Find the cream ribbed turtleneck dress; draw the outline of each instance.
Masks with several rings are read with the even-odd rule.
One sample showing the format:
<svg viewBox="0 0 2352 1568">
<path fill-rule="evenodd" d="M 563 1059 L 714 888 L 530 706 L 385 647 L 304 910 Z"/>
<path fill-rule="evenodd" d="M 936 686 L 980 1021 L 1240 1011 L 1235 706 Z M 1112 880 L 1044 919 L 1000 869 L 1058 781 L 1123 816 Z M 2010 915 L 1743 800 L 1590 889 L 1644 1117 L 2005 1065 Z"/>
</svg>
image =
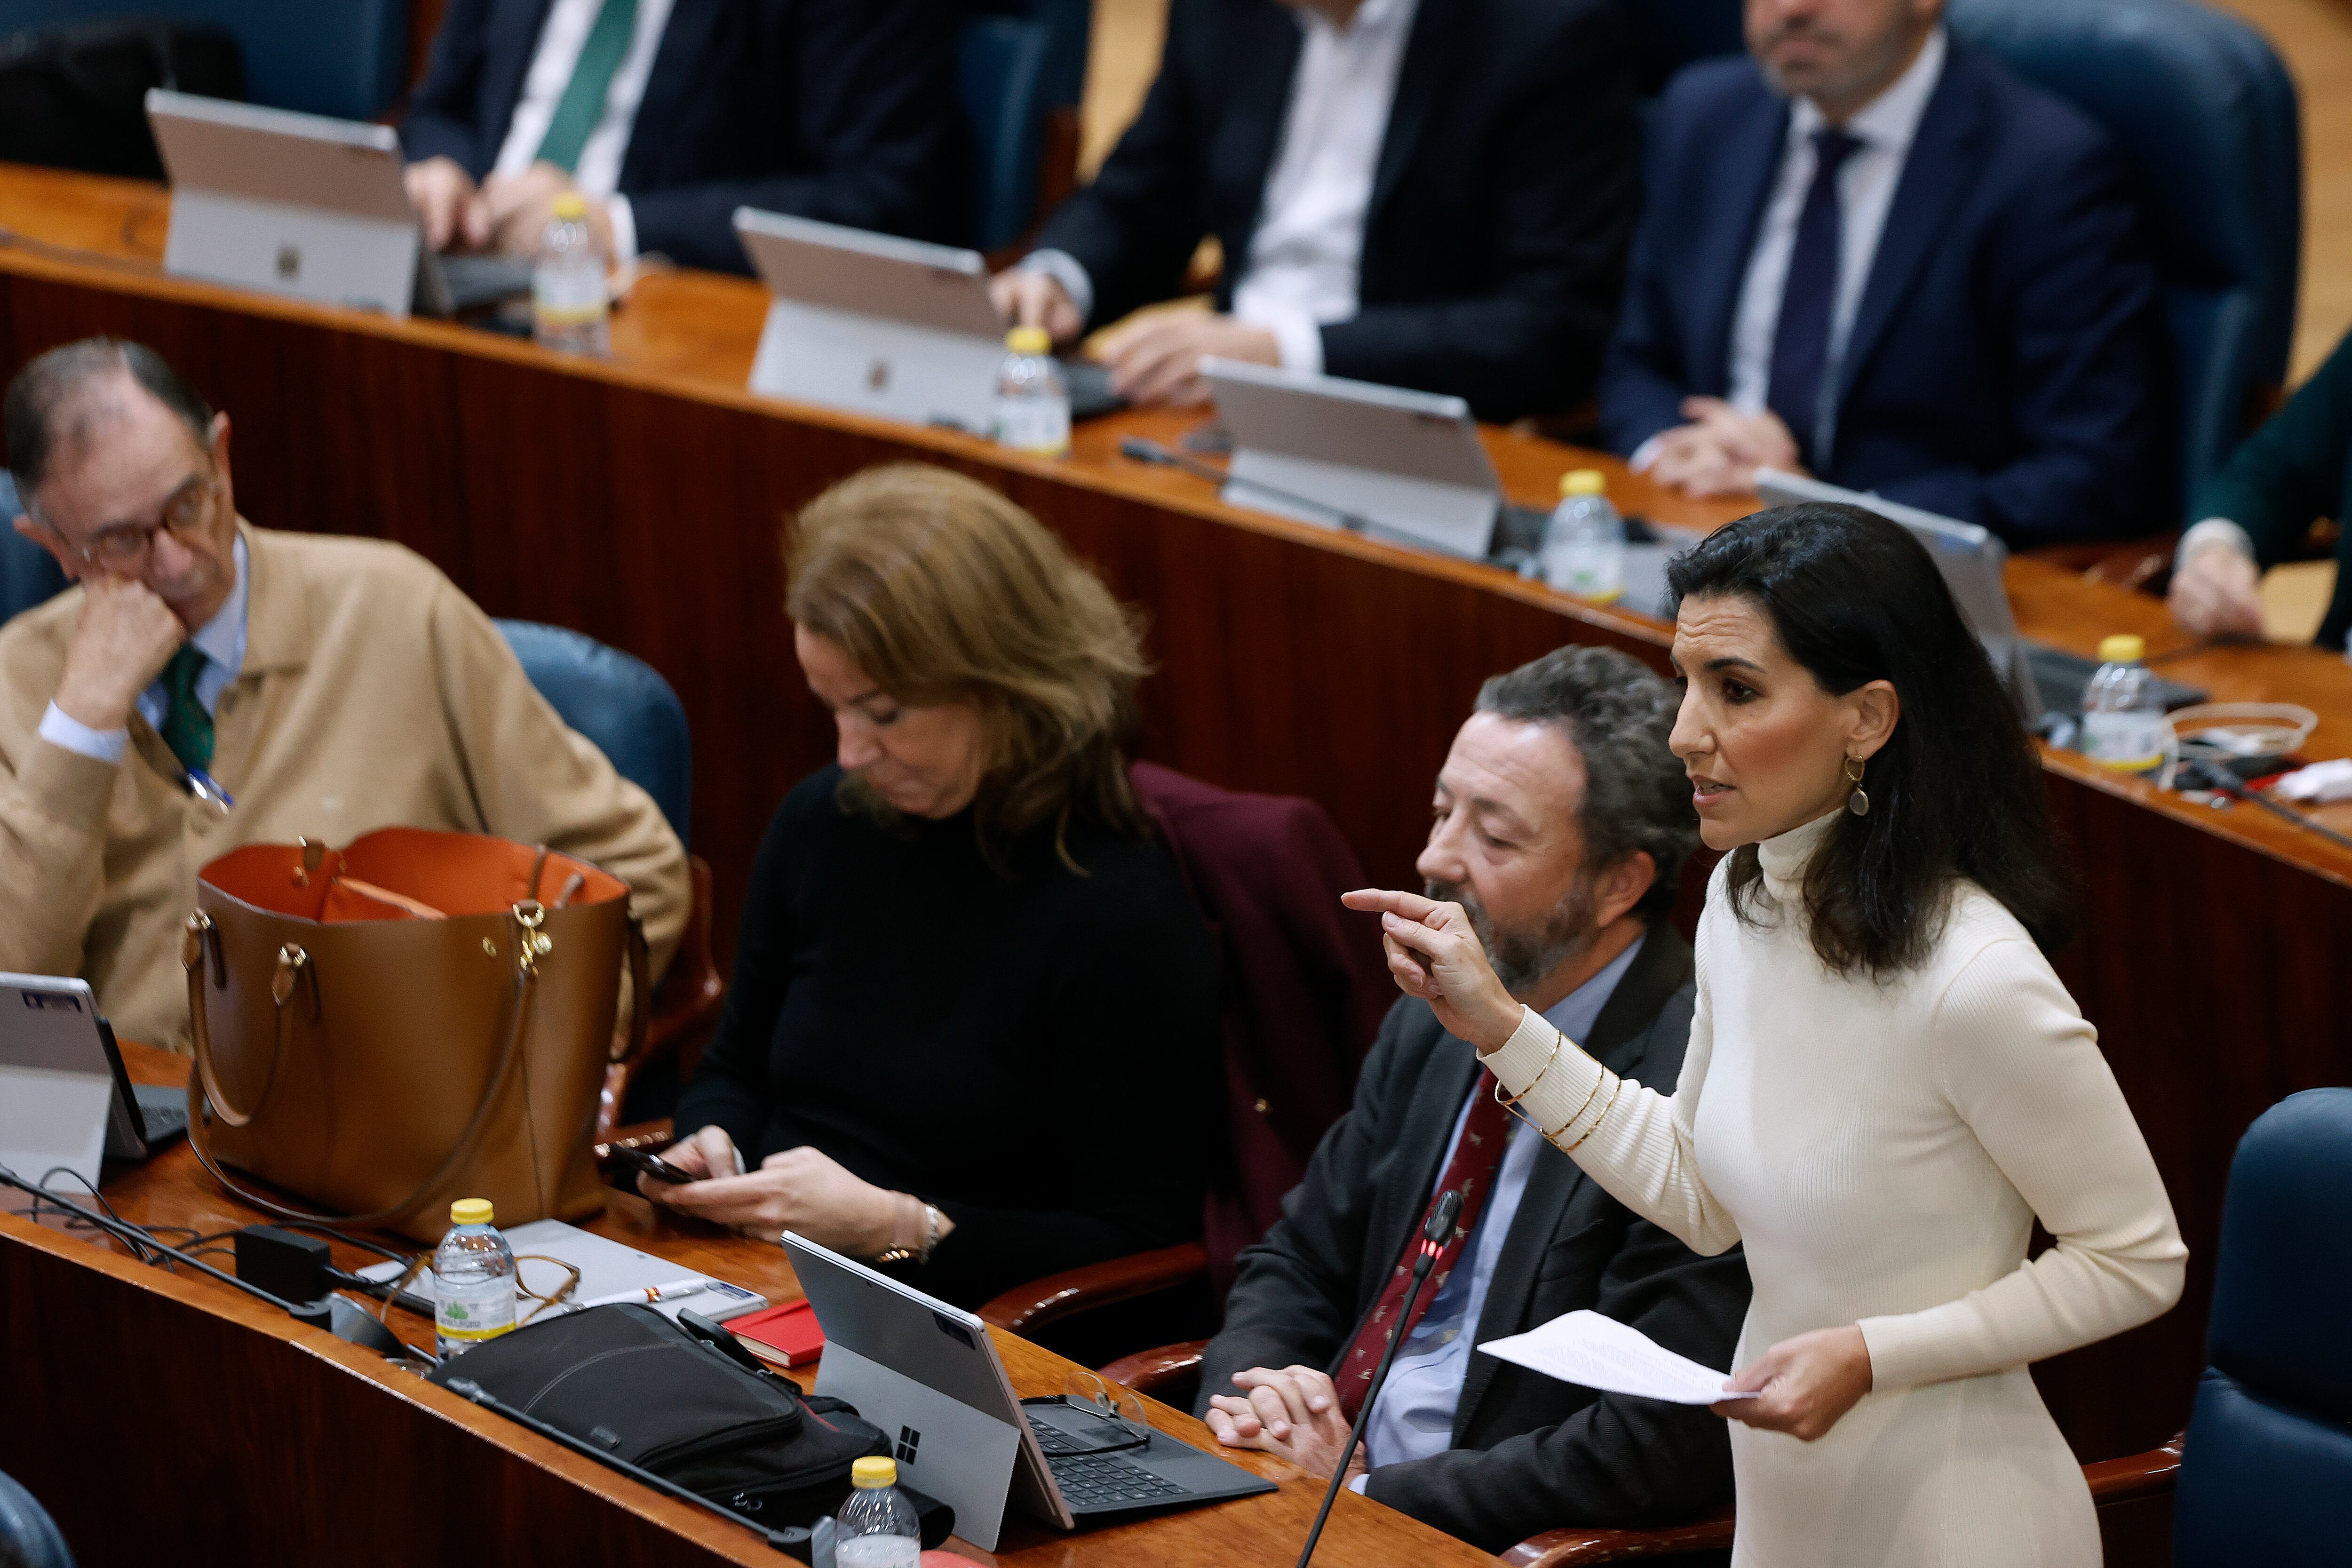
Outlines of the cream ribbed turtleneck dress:
<svg viewBox="0 0 2352 1568">
<path fill-rule="evenodd" d="M 1560 1037 L 1533 1011 L 1486 1063 L 1539 1125 L 1609 1192 L 1706 1255 L 1743 1242 L 1755 1289 L 1738 1362 L 1803 1331 L 1859 1323 L 1872 1356 L 1874 1390 L 1816 1443 L 1733 1423 L 1738 1568 L 2098 1568 L 2102 1547 L 2082 1473 L 2031 1382 L 2027 1363 L 2107 1337 L 2160 1314 L 2179 1298 L 2186 1253 L 2158 1174 L 2089 1026 L 2020 923 L 1974 884 L 1960 883 L 1940 937 L 1921 966 L 1882 983 L 1829 973 L 1806 939 L 1798 888 L 1834 815 L 1760 845 L 1762 930 L 1731 911 L 1718 865 L 1697 933 L 1697 1008 L 1680 1079 L 1670 1097 L 1610 1073 L 1570 1043 L 1544 1070 Z M 2057 1246 L 2025 1260 L 2036 1215 Z"/>
</svg>

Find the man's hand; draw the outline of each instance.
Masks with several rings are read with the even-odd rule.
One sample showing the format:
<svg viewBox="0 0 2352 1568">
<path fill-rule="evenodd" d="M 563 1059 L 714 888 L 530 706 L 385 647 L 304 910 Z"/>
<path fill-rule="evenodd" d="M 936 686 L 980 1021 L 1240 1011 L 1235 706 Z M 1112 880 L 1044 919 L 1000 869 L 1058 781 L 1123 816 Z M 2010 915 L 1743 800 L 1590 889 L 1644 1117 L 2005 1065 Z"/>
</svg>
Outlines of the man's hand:
<svg viewBox="0 0 2352 1568">
<path fill-rule="evenodd" d="M 1328 1374 L 1318 1369 L 1295 1365 L 1277 1371 L 1255 1367 L 1234 1374 L 1233 1381 L 1244 1395 L 1213 1395 L 1204 1420 L 1217 1440 L 1226 1447 L 1253 1448 L 1276 1455 L 1319 1479 L 1331 1477 L 1351 1430 Z M 1351 1457 L 1347 1474 L 1350 1482 L 1367 1469 L 1360 1448 Z"/>
<path fill-rule="evenodd" d="M 772 1243 L 788 1228 L 822 1245 L 857 1257 L 873 1257 L 899 1243 L 909 1207 L 919 1213 L 920 1205 L 906 1195 L 882 1189 L 855 1176 L 824 1153 L 806 1145 L 769 1155 L 759 1171 L 744 1174 L 722 1174 L 709 1136 L 716 1132 L 731 1166 L 732 1145 L 717 1128 L 706 1128 L 663 1155 L 692 1173 L 711 1173 L 707 1179 L 686 1184 L 660 1184 L 640 1177 L 640 1191 L 655 1202 Z"/>
<path fill-rule="evenodd" d="M 526 257 L 536 250 L 551 218 L 555 198 L 576 189 L 571 175 L 553 163 L 541 161 L 517 175 L 490 174 L 469 207 L 466 225 L 468 243 L 511 255 Z M 613 235 L 609 210 L 604 201 L 587 201 L 588 222 L 605 258 L 613 257 Z"/>
<path fill-rule="evenodd" d="M 141 581 L 93 572 L 80 578 L 85 595 L 67 651 L 63 675 L 54 700 L 68 717 L 95 731 L 109 731 L 125 728 L 139 695 L 154 681 L 187 637 L 187 629 L 164 600 Z"/>
<path fill-rule="evenodd" d="M 1272 331 L 1238 321 L 1230 316 L 1187 310 L 1160 311 L 1129 322 L 1109 334 L 1101 344 L 1101 355 L 1109 364 L 1114 390 L 1136 405 L 1202 404 L 1209 400 L 1209 388 L 1199 372 L 1199 360 L 1208 355 L 1269 365 L 1280 364 L 1279 348 Z"/>
<path fill-rule="evenodd" d="M 1085 325 L 1076 307 L 1059 280 L 1043 272 L 1015 268 L 999 273 L 989 280 L 990 298 L 1000 314 L 1015 326 L 1043 326 L 1057 345 L 1075 338 Z"/>
<path fill-rule="evenodd" d="M 406 191 L 420 217 L 425 245 L 430 251 L 442 252 L 461 242 L 467 247 L 479 248 L 484 239 L 467 231 L 468 214 L 478 194 L 474 180 L 462 165 L 447 156 L 436 156 L 406 165 L 403 173 Z"/>
<path fill-rule="evenodd" d="M 1769 409 L 1744 415 L 1721 399 L 1696 395 L 1685 400 L 1680 410 L 1691 423 L 1663 433 L 1647 473 L 1658 481 L 1691 497 L 1739 495 L 1755 489 L 1755 470 L 1766 467 L 1800 474 L 1805 472 L 1793 437 L 1780 417 Z"/>
<path fill-rule="evenodd" d="M 1788 1433 L 1810 1443 L 1824 1435 L 1872 1388 L 1873 1372 L 1866 1341 L 1857 1324 L 1841 1328 L 1807 1332 L 1772 1345 L 1759 1361 L 1735 1373 L 1728 1386 L 1741 1392 L 1760 1391 L 1756 1398 L 1725 1402 L 1711 1406 L 1715 1413 L 1762 1429 Z"/>
<path fill-rule="evenodd" d="M 2177 564 L 2167 600 L 2176 624 L 2198 637 L 2238 637 L 2259 639 L 2263 634 L 2257 564 L 2227 541 L 2209 539 Z"/>
</svg>

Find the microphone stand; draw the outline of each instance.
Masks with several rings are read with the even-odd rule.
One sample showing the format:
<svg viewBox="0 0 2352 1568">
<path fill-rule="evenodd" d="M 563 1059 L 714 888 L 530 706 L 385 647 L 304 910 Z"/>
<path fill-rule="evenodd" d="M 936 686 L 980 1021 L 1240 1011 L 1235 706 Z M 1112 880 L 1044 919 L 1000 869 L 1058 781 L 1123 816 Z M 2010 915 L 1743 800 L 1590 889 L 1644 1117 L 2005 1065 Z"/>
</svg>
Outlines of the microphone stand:
<svg viewBox="0 0 2352 1568">
<path fill-rule="evenodd" d="M 1318 1511 L 1295 1568 L 1307 1568 L 1354 1454 L 1362 1436 L 1374 1403 L 1404 1338 L 1403 1324 L 1410 1320 L 1414 1302 L 1459 1215 L 1463 1201 L 1458 1191 L 1443 1192 L 1423 1229 L 1409 1287 L 1399 1310 L 1398 1329 L 1391 1337 L 1365 1394 L 1348 1442 L 1337 1462 Z"/>
</svg>

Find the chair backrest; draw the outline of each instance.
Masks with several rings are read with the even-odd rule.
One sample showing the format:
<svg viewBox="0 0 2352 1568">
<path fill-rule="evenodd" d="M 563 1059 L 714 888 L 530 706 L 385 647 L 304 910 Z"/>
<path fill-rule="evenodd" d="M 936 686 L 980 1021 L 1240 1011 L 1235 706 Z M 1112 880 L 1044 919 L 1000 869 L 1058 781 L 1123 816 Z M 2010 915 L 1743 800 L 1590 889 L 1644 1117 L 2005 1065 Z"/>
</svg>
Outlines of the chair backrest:
<svg viewBox="0 0 2352 1568">
<path fill-rule="evenodd" d="M 74 1559 L 64 1538 L 48 1513 L 20 1483 L 0 1472 L 0 1563 L 17 1568 L 74 1568 Z"/>
<path fill-rule="evenodd" d="M 1645 98 L 1654 96 L 1683 68 L 1702 59 L 1744 51 L 1743 0 L 1619 0 L 1633 35 L 1639 58 L 1640 89 Z"/>
<path fill-rule="evenodd" d="M 11 0 L 0 12 L 0 30 L 10 31 L 130 17 L 217 25 L 236 36 L 243 54 L 248 91 L 254 102 L 352 120 L 372 120 L 390 108 L 404 87 L 410 8 L 408 0 Z"/>
<path fill-rule="evenodd" d="M 2178 1568 L 2257 1564 L 2264 1568 L 2313 1568 L 2344 1562 L 2352 1544 L 2352 1337 L 2344 1332 L 2348 1305 L 2352 1305 L 2352 1089 L 2329 1087 L 2294 1094 L 2257 1119 L 2238 1145 L 2224 1199 L 2209 1335 L 2210 1365 L 2196 1394 L 2177 1484 L 2173 1560 Z"/>
<path fill-rule="evenodd" d="M 1052 109 L 1076 109 L 1082 102 L 1088 61 L 1095 0 L 969 0 L 969 12 L 1016 17 L 1045 27 L 1050 38 L 1043 73 L 1046 106 Z"/>
<path fill-rule="evenodd" d="M 1223 1300 L 1239 1248 L 1259 1239 L 1279 1214 L 1281 1199 L 1298 1182 L 1320 1136 L 1351 1104 L 1358 1068 L 1396 994 L 1387 973 L 1376 921 L 1340 907 L 1339 893 L 1364 885 L 1360 863 L 1326 812 L 1308 799 L 1228 792 L 1151 763 L 1137 763 L 1131 775 L 1140 799 L 1156 819 L 1217 945 L 1221 970 L 1220 1012 L 1229 1159 L 1214 1171 L 1204 1231 L 1216 1300 Z"/>
<path fill-rule="evenodd" d="M 4 469 L 0 469 L 0 624 L 49 598 L 68 585 L 66 577 L 47 552 L 16 532 L 12 522 L 21 510 L 13 478 Z"/>
<path fill-rule="evenodd" d="M 1041 22 L 985 14 L 965 21 L 959 42 L 959 90 L 971 132 L 971 210 L 968 216 L 968 244 L 989 252 L 1010 244 L 1028 227 L 1036 205 L 1049 101 L 1046 70 L 1055 42 L 1053 32 Z"/>
<path fill-rule="evenodd" d="M 573 630 L 518 620 L 499 620 L 497 626 L 517 655 L 530 682 L 570 726 L 601 749 L 618 773 L 650 795 L 683 843 L 688 840 L 691 781 L 691 739 L 683 708 L 670 685 L 646 662 Z"/>
<path fill-rule="evenodd" d="M 1947 15 L 1953 34 L 1995 54 L 2020 75 L 2074 104 L 2107 129 L 2125 153 L 2161 277 L 2171 356 L 2181 506 L 2229 454 L 2244 432 L 2258 390 L 2283 384 L 2294 327 L 2302 232 L 2300 135 L 2294 88 L 2274 51 L 2246 22 L 2193 0 L 1950 0 Z"/>
</svg>

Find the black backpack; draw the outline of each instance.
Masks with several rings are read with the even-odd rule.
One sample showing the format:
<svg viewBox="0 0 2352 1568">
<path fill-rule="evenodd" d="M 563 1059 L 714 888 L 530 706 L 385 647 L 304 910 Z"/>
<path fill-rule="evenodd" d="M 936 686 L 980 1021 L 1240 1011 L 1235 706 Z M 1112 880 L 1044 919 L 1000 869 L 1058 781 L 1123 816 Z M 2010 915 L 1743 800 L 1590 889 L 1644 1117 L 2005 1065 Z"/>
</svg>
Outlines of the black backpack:
<svg viewBox="0 0 2352 1568">
<path fill-rule="evenodd" d="M 153 180 L 165 174 L 145 114 L 144 94 L 157 87 L 243 101 L 247 93 L 241 51 L 233 36 L 221 27 L 149 21 L 121 21 L 0 35 L 0 161 Z"/>
<path fill-rule="evenodd" d="M 851 1489 L 851 1466 L 857 1458 L 891 1454 L 887 1437 L 841 1400 L 803 1395 L 793 1383 L 766 1371 L 754 1372 L 647 1306 L 618 1304 L 549 1318 L 476 1346 L 434 1372 L 433 1383 L 469 1378 L 499 1401 L 769 1527 L 806 1526 L 836 1510 Z"/>
</svg>

